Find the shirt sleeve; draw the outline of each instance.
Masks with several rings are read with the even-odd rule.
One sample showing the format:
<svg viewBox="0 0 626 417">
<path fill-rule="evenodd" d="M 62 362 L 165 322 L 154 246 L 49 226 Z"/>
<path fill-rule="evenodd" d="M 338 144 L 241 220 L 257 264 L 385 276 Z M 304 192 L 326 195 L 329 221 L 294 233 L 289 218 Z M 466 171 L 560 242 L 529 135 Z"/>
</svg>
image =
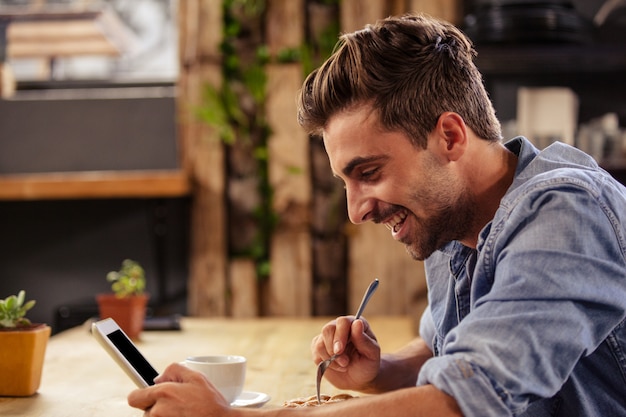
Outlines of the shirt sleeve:
<svg viewBox="0 0 626 417">
<path fill-rule="evenodd" d="M 431 351 L 431 352 L 435 352 L 434 346 L 435 334 L 435 328 L 432 316 L 430 310 L 429 306 L 427 306 L 422 315 L 421 320 L 420 318 L 419 333 L 420 337 L 427 343 Z"/>
</svg>

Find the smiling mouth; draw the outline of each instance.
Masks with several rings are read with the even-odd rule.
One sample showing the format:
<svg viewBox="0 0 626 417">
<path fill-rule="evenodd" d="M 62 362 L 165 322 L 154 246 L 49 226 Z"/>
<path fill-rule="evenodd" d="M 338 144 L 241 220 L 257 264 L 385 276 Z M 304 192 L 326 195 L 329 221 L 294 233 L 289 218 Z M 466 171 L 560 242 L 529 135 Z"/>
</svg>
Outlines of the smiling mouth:
<svg viewBox="0 0 626 417">
<path fill-rule="evenodd" d="M 385 222 L 384 221 L 385 228 L 386 227 L 391 231 L 396 234 L 399 229 L 399 227 L 404 221 L 407 217 L 407 213 L 404 211 L 400 211 L 396 213 L 390 218 L 390 219 Z"/>
</svg>

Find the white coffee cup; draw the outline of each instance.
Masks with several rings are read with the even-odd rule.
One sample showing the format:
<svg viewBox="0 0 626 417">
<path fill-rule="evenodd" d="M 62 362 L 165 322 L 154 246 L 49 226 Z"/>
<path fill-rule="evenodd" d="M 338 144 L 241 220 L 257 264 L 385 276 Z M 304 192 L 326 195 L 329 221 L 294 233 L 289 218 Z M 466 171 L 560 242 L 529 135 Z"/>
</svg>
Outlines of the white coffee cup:
<svg viewBox="0 0 626 417">
<path fill-rule="evenodd" d="M 216 387 L 229 403 L 234 402 L 242 393 L 245 380 L 246 368 L 246 358 L 242 356 L 232 355 L 213 355 L 209 356 L 194 356 L 186 358 L 183 364 L 189 368 L 203 373 L 212 384 Z"/>
</svg>

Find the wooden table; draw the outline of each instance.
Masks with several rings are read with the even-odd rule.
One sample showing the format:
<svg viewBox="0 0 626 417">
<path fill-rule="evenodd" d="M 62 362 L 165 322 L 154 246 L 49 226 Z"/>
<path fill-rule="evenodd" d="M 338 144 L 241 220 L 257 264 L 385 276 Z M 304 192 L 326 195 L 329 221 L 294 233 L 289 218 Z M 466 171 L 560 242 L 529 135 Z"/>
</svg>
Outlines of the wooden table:
<svg viewBox="0 0 626 417">
<path fill-rule="evenodd" d="M 137 346 L 157 370 L 162 371 L 170 362 L 180 361 L 188 356 L 226 353 L 244 355 L 248 360 L 245 391 L 262 392 L 272 397 L 266 407 L 280 407 L 285 400 L 313 395 L 315 391 L 315 368 L 310 355 L 310 342 L 328 318 L 282 318 L 234 319 L 183 318 L 181 331 L 145 331 Z M 127 406 L 126 397 L 135 386 L 88 332 L 88 324 L 52 336 L 47 349 L 41 385 L 37 394 L 31 397 L 19 398 L 0 397 L 0 417 L 70 417 L 127 416 L 140 417 L 142 412 Z M 409 317 L 375 317 L 368 319 L 375 331 L 384 351 L 396 350 L 414 337 L 412 322 Z M 322 393 L 333 394 L 338 392 L 327 382 L 322 385 Z"/>
</svg>

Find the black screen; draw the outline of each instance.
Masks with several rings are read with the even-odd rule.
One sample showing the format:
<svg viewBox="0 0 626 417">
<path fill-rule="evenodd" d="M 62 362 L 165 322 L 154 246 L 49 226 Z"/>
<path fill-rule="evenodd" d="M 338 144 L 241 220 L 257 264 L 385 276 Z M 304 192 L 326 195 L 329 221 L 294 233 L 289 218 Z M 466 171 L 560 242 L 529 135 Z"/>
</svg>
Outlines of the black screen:
<svg viewBox="0 0 626 417">
<path fill-rule="evenodd" d="M 143 356 L 123 333 L 119 330 L 116 330 L 108 335 L 108 337 L 111 341 L 142 377 L 149 385 L 154 385 L 154 379 L 158 374 L 156 370 L 149 364 Z"/>
</svg>

